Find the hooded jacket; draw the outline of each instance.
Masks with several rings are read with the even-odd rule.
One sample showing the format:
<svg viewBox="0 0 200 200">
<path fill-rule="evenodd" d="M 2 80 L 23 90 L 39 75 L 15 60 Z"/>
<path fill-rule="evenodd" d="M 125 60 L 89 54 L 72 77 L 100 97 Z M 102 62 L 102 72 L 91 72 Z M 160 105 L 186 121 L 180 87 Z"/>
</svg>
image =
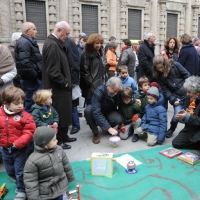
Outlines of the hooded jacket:
<svg viewBox="0 0 200 200">
<path fill-rule="evenodd" d="M 161 143 L 164 141 L 167 128 L 167 114 L 166 110 L 163 106 L 164 97 L 159 96 L 158 101 L 153 104 L 147 104 L 145 108 L 145 113 L 143 117 L 142 118 L 141 124 L 142 130 L 154 135 L 158 137 L 157 140 Z"/>
<path fill-rule="evenodd" d="M 48 109 L 43 109 L 45 108 L 39 105 L 35 104 L 34 105 L 33 104 L 31 108 L 32 110 L 32 116 L 34 117 L 34 121 L 35 121 L 37 127 L 44 126 L 52 125 L 55 122 L 59 123 L 59 116 L 55 109 L 51 106 L 48 107 Z"/>
<path fill-rule="evenodd" d="M 75 180 L 74 174 L 69 161 L 66 154 L 60 146 L 57 146 L 54 150 L 50 150 L 34 145 L 34 151 L 28 159 L 25 165 L 24 170 L 24 182 L 27 196 L 29 200 L 45 200 L 54 199 L 62 195 L 68 188 L 68 182 Z"/>
</svg>

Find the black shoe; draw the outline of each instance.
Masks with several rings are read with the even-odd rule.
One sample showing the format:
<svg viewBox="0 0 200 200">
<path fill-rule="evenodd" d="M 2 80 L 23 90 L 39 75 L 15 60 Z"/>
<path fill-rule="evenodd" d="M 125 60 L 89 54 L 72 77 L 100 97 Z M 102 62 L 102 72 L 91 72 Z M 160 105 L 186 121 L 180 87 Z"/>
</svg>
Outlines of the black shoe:
<svg viewBox="0 0 200 200">
<path fill-rule="evenodd" d="M 137 142 L 138 140 L 138 134 L 133 134 L 132 138 L 132 142 Z"/>
<path fill-rule="evenodd" d="M 70 134 L 74 134 L 76 133 L 81 129 L 79 128 L 72 128 Z"/>
<path fill-rule="evenodd" d="M 71 149 L 71 146 L 64 143 L 62 143 L 58 145 L 60 146 L 64 149 Z"/>
<path fill-rule="evenodd" d="M 74 138 L 70 138 L 67 134 L 66 136 L 63 140 L 63 142 L 74 142 L 78 139 Z"/>
<path fill-rule="evenodd" d="M 173 131 L 170 129 L 169 129 L 166 134 L 166 138 L 168 138 L 172 137 L 172 135 L 174 131 Z"/>
</svg>

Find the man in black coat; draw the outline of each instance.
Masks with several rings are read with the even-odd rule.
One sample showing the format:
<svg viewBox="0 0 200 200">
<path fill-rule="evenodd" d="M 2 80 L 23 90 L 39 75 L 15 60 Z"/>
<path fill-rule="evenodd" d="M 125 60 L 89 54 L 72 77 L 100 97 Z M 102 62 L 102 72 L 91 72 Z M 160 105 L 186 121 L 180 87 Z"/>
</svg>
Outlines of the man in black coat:
<svg viewBox="0 0 200 200">
<path fill-rule="evenodd" d="M 72 89 L 73 87 L 74 89 L 75 86 L 79 85 L 79 76 L 80 66 L 78 50 L 76 45 L 74 41 L 70 38 L 68 38 L 64 43 L 64 45 L 66 49 L 66 53 L 69 63 L 69 67 L 71 68 Z M 77 107 L 79 104 L 79 98 L 78 98 L 72 101 L 72 129 L 70 133 L 73 134 L 77 133 L 80 129 L 80 123 L 78 111 Z M 73 89 L 72 90 L 73 93 Z"/>
<path fill-rule="evenodd" d="M 41 89 L 42 69 L 42 55 L 40 54 L 39 47 L 37 43 L 36 38 L 37 31 L 36 27 L 33 23 L 29 22 L 25 22 L 22 26 L 22 34 L 17 43 L 15 47 L 15 57 L 17 72 L 21 77 L 20 79 L 20 83 L 21 87 L 24 91 L 26 96 L 25 105 L 25 110 L 30 113 L 31 113 L 31 107 L 34 103 L 33 99 L 32 98 L 33 94 L 39 89 Z"/>
<path fill-rule="evenodd" d="M 155 46 L 154 41 L 155 43 L 156 38 L 153 32 L 154 31 L 147 31 L 144 35 L 144 42 L 140 47 L 138 53 L 139 66 L 137 68 L 137 79 L 138 81 L 140 77 L 145 76 L 149 79 L 150 82 L 154 81 L 153 80 L 152 73 L 153 59 L 155 55 L 154 52 Z"/>
<path fill-rule="evenodd" d="M 53 33 L 48 36 L 44 43 L 42 57 L 43 55 L 43 72 L 42 70 L 43 75 L 42 84 L 44 89 L 52 89 L 52 94 L 53 106 L 59 114 L 59 120 L 58 131 L 57 135 L 58 143 L 63 149 L 70 149 L 72 146 L 65 144 L 65 142 L 71 142 L 76 141 L 76 138 L 71 138 L 67 135 L 68 131 L 68 127 L 72 124 L 72 90 L 71 75 L 71 71 L 68 62 L 64 45 L 65 40 L 69 37 L 70 27 L 68 23 L 64 21 L 56 23 Z"/>
</svg>

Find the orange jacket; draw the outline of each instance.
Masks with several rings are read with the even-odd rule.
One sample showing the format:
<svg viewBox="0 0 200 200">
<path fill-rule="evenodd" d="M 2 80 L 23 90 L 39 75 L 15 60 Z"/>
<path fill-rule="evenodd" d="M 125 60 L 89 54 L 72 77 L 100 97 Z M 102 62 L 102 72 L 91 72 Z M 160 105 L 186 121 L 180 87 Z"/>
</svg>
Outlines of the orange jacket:
<svg viewBox="0 0 200 200">
<path fill-rule="evenodd" d="M 116 71 L 116 70 L 118 63 L 115 52 L 114 52 L 110 50 L 108 50 L 106 54 L 106 56 L 107 62 L 110 66 L 108 70 L 111 70 Z"/>
</svg>

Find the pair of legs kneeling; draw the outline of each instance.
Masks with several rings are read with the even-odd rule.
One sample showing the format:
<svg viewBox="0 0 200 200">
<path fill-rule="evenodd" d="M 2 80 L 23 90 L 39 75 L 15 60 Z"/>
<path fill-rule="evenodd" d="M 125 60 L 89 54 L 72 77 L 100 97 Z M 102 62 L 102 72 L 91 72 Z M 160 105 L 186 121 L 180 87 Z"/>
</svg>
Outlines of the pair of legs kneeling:
<svg viewBox="0 0 200 200">
<path fill-rule="evenodd" d="M 128 137 L 132 134 L 133 134 L 132 137 L 132 142 L 136 142 L 138 141 L 138 137 L 140 137 L 144 139 L 145 140 L 147 140 L 147 144 L 148 146 L 152 146 L 156 145 L 157 141 L 157 136 L 154 135 L 142 130 L 141 125 L 141 120 L 139 117 L 139 119 L 134 122 L 133 122 L 130 124 L 124 126 L 125 128 L 125 129 L 124 133 L 120 131 L 119 135 L 122 140 L 124 140 L 128 139 Z"/>
</svg>

